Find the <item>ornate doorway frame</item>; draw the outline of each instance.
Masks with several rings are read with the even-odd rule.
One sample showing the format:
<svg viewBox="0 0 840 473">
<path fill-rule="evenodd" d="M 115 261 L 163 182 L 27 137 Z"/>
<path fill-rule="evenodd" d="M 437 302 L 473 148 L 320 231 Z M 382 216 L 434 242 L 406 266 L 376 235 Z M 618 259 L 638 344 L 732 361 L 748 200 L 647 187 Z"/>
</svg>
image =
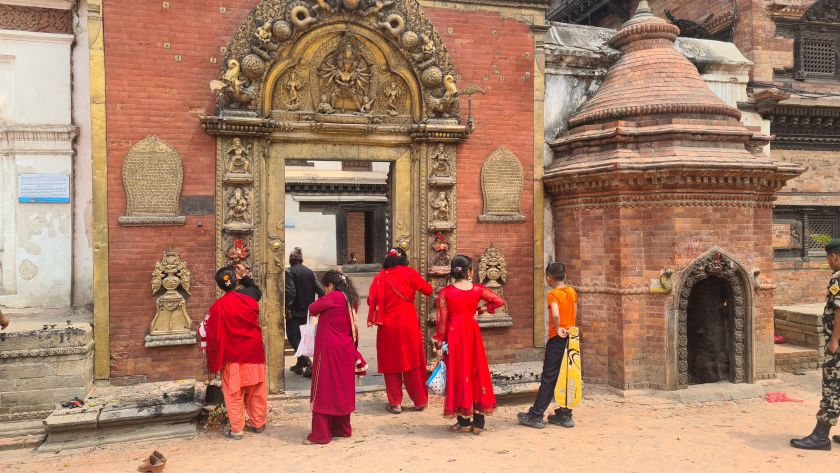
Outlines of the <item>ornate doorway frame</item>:
<svg viewBox="0 0 840 473">
<path fill-rule="evenodd" d="M 432 278 L 435 286 L 442 287 L 445 280 L 433 264 L 456 253 L 456 201 L 455 174 L 456 144 L 466 139 L 471 128 L 461 124 L 457 97 L 468 92 L 459 91 L 454 81 L 455 74 L 444 43 L 415 0 L 262 0 L 242 24 L 230 44 L 219 79 L 210 82 L 218 97 L 215 115 L 201 118 L 205 131 L 216 136 L 216 265 L 223 266 L 240 260 L 251 266 L 264 292 L 261 308 L 261 323 L 266 341 L 269 389 L 275 393 L 284 390 L 283 280 L 285 265 L 285 161 L 292 160 L 391 161 L 391 202 L 394 244 L 409 250 L 412 266 Z M 420 308 L 421 324 L 427 328 L 432 304 Z M 449 245 L 441 250 L 436 235 L 443 235 Z"/>
<path fill-rule="evenodd" d="M 735 306 L 733 311 L 734 317 L 733 349 L 731 355 L 731 366 L 730 379 L 735 383 L 754 383 L 753 361 L 754 357 L 754 334 L 752 285 L 743 266 L 719 247 L 715 246 L 687 266 L 680 276 L 679 292 L 675 295 L 676 307 L 676 336 L 673 344 L 676 363 L 670 363 L 671 370 L 676 365 L 675 389 L 684 389 L 689 386 L 688 367 L 688 306 L 691 290 L 697 283 L 710 277 L 716 277 L 726 282 L 732 291 Z"/>
</svg>

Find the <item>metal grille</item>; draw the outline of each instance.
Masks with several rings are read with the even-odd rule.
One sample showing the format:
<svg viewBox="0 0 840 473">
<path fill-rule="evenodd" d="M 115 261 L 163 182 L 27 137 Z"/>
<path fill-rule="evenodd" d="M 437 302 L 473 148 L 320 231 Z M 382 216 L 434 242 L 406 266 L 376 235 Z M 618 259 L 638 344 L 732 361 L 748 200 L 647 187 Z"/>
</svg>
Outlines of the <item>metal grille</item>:
<svg viewBox="0 0 840 473">
<path fill-rule="evenodd" d="M 832 38 L 803 37 L 801 41 L 801 74 L 807 76 L 822 76 L 831 77 L 836 75 L 837 71 L 837 56 L 835 40 Z"/>
<path fill-rule="evenodd" d="M 838 236 L 835 227 L 835 220 L 814 219 L 808 222 L 808 230 L 809 238 L 808 245 L 809 249 L 823 250 L 825 243 L 816 241 L 810 236 L 823 235 L 827 235 L 834 239 Z"/>
</svg>

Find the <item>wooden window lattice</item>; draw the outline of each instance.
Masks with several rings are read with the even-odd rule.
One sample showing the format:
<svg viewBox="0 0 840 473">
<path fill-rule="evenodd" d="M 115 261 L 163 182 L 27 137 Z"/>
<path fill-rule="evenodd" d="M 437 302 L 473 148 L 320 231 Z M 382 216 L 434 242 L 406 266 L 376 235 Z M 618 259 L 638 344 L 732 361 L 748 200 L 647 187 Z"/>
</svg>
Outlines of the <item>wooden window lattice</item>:
<svg viewBox="0 0 840 473">
<path fill-rule="evenodd" d="M 822 36 L 804 34 L 798 38 L 799 45 L 797 49 L 797 64 L 796 77 L 800 79 L 813 78 L 840 78 L 838 67 L 838 39 L 833 35 L 829 36 L 821 35 Z"/>
<path fill-rule="evenodd" d="M 814 239 L 809 236 L 822 235 L 827 235 L 833 238 L 837 238 L 838 236 L 835 227 L 835 220 L 814 219 L 808 222 L 808 229 L 809 239 L 807 244 L 810 250 L 822 250 L 825 244 L 814 240 Z"/>
</svg>

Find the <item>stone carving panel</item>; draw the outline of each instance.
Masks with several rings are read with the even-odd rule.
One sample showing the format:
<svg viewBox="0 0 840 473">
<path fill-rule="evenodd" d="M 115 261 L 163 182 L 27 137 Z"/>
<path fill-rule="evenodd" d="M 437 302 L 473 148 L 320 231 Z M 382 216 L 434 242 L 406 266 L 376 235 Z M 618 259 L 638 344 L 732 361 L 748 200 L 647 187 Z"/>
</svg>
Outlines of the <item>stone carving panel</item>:
<svg viewBox="0 0 840 473">
<path fill-rule="evenodd" d="M 253 213 L 252 209 L 254 202 L 252 192 L 246 187 L 231 187 L 226 194 L 226 215 L 224 229 L 229 232 L 250 232 L 253 227 Z"/>
<path fill-rule="evenodd" d="M 256 110 L 269 111 L 262 103 L 261 91 L 273 64 L 286 59 L 296 41 L 321 25 L 347 24 L 347 29 L 340 46 L 333 44 L 329 51 L 331 55 L 312 59 L 309 65 L 296 65 L 310 70 L 307 78 L 300 69 L 292 76 L 284 72 L 277 83 L 268 84 L 274 88 L 271 109 L 291 111 L 304 110 L 305 106 L 293 97 L 309 84 L 310 110 L 322 113 L 375 113 L 393 117 L 407 112 L 410 96 L 397 80 L 392 86 L 389 76 L 398 77 L 365 53 L 366 46 L 355 38 L 354 28 L 377 31 L 390 46 L 391 51 L 382 51 L 390 60 L 405 63 L 420 81 L 423 88 L 423 118 L 458 118 L 459 112 L 458 95 L 470 94 L 469 90 L 460 91 L 455 82 L 453 68 L 445 45 L 416 0 L 262 0 L 242 25 L 230 44 L 220 79 L 212 81 L 211 90 L 217 95 L 219 110 L 248 111 L 256 116 Z"/>
<path fill-rule="evenodd" d="M 688 368 L 688 303 L 692 286 L 709 277 L 717 277 L 726 281 L 732 289 L 735 306 L 734 315 L 734 346 L 731 354 L 733 367 L 730 374 L 733 383 L 749 382 L 748 364 L 752 361 L 747 359 L 748 340 L 752 337 L 747 328 L 752 312 L 747 276 L 736 262 L 718 248 L 714 247 L 702 257 L 696 261 L 683 273 L 678 302 L 677 369 L 679 389 L 687 388 L 689 383 Z"/>
<path fill-rule="evenodd" d="M 430 168 L 429 182 L 431 186 L 438 187 L 451 187 L 454 183 L 454 150 L 450 149 L 443 143 L 438 143 L 430 147 Z"/>
<path fill-rule="evenodd" d="M 478 278 L 479 282 L 495 293 L 500 297 L 504 299 L 504 286 L 507 281 L 507 266 L 506 261 L 500 250 L 491 244 L 481 256 L 479 260 L 479 265 Z M 477 318 L 478 322 L 481 327 L 507 327 L 512 326 L 512 319 L 507 311 L 507 305 L 496 310 L 495 314 L 485 314 L 481 315 Z"/>
<path fill-rule="evenodd" d="M 187 313 L 185 296 L 189 295 L 191 279 L 191 275 L 186 263 L 180 259 L 180 255 L 177 251 L 170 249 L 165 251 L 161 260 L 156 262 L 151 281 L 152 294 L 156 295 L 164 291 L 156 300 L 156 312 L 151 323 L 150 332 L 145 339 L 145 347 L 191 344 L 196 343 L 196 333 L 192 329 L 192 321 Z"/>
<path fill-rule="evenodd" d="M 0 4 L 0 29 L 18 30 L 45 33 L 52 33 L 73 34 L 73 14 L 71 10 L 63 10 L 57 9 Z"/>
<path fill-rule="evenodd" d="M 183 181 L 183 165 L 180 157 L 174 149 L 157 137 L 148 137 L 133 146 L 129 151 L 123 163 L 122 174 L 127 204 L 126 215 L 117 219 L 121 225 L 183 225 L 187 217 L 180 215 L 180 197 Z"/>
<path fill-rule="evenodd" d="M 527 219 L 520 211 L 520 206 L 524 180 L 524 172 L 521 164 L 515 155 L 506 148 L 502 147 L 493 152 L 483 164 L 481 172 L 481 186 L 484 205 L 484 211 L 478 218 L 480 222 L 507 223 L 516 223 L 523 222 Z"/>
</svg>

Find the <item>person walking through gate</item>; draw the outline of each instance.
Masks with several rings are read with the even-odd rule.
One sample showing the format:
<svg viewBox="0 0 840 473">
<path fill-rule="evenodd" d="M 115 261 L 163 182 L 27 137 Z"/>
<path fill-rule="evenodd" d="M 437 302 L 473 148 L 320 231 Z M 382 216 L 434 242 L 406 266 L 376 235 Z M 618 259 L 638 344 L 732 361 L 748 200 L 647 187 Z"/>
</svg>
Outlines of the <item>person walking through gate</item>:
<svg viewBox="0 0 840 473">
<path fill-rule="evenodd" d="M 569 341 L 569 331 L 575 324 L 575 306 L 577 299 L 576 291 L 565 284 L 565 264 L 554 262 L 548 265 L 546 269 L 546 282 L 551 289 L 547 296 L 547 305 L 550 316 L 548 339 L 546 343 L 543 369 L 538 393 L 533 405 L 528 412 L 520 413 L 516 416 L 520 424 L 540 429 L 545 427 L 543 420 L 543 415 L 553 399 L 566 347 Z M 574 427 L 571 409 L 557 408 L 554 414 L 548 415 L 548 422 L 565 427 Z"/>
<path fill-rule="evenodd" d="M 447 366 L 444 408 L 444 417 L 451 418 L 457 416 L 457 423 L 450 427 L 450 431 L 479 433 L 485 429 L 485 416 L 495 411 L 496 401 L 484 347 L 476 317 L 477 313 L 492 313 L 506 304 L 500 297 L 485 287 L 471 282 L 473 271 L 471 258 L 459 254 L 452 259 L 450 277 L 455 281 L 440 291 L 437 301 L 436 332 L 434 339 L 437 345 L 436 353 Z M 445 342 L 448 350 L 441 350 Z"/>
<path fill-rule="evenodd" d="M 226 293 L 212 305 L 207 316 L 199 328 L 206 350 L 208 369 L 211 374 L 221 372 L 222 387 L 229 423 L 224 436 L 238 440 L 243 437 L 243 430 L 259 433 L 265 429 L 267 404 L 267 389 L 265 381 L 265 356 L 261 329 L 259 323 L 259 303 L 262 293 L 254 283 L 249 270 L 240 264 L 234 268 L 226 267 L 219 269 L 215 276 L 216 284 Z M 251 424 L 246 426 L 245 414 L 246 410 Z M 238 283 L 244 287 L 237 290 Z"/>
<path fill-rule="evenodd" d="M 355 409 L 355 383 L 356 367 L 360 357 L 357 350 L 358 338 L 358 330 L 355 316 L 359 302 L 359 297 L 350 279 L 344 274 L 332 269 L 324 274 L 322 281 L 326 294 L 309 306 L 309 313 L 318 319 L 314 350 L 310 401 L 312 408 L 312 431 L 305 440 L 304 444 L 322 444 L 329 443 L 333 437 L 350 437 L 352 433 L 350 415 Z"/>
<path fill-rule="evenodd" d="M 296 351 L 301 340 L 300 326 L 306 324 L 309 306 L 315 301 L 316 295 L 321 298 L 326 293 L 319 283 L 314 272 L 303 264 L 302 248 L 295 247 L 289 257 L 289 272 L 293 279 L 295 290 L 294 301 L 291 305 L 290 315 L 286 319 L 286 329 L 287 337 L 292 346 Z M 308 357 L 302 356 L 297 359 L 296 364 L 289 369 L 293 372 L 308 377 L 312 376 L 311 362 Z"/>
<path fill-rule="evenodd" d="M 432 294 L 433 288 L 418 272 L 408 267 L 408 260 L 403 249 L 390 249 L 383 262 L 383 268 L 374 278 L 370 287 L 367 303 L 369 307 L 368 327 L 377 326 L 377 345 L 378 371 L 384 375 L 388 404 L 386 409 L 391 413 L 398 414 L 402 412 L 403 383 L 414 404 L 414 409 L 418 411 L 425 409 L 428 403 L 428 391 L 425 384 L 426 364 L 425 353 L 418 315 L 415 306 L 415 295 L 418 290 L 427 296 Z"/>
<path fill-rule="evenodd" d="M 840 416 L 840 351 L 837 347 L 840 343 L 840 239 L 833 239 L 825 247 L 828 264 L 834 272 L 828 284 L 825 306 L 822 319 L 823 325 L 823 335 L 825 339 L 825 349 L 827 357 L 822 368 L 822 397 L 817 415 L 817 423 L 812 433 L 807 437 L 800 439 L 791 439 L 790 444 L 795 448 L 810 450 L 831 450 L 831 442 L 829 438 L 829 432 Z M 840 435 L 835 435 L 831 439 L 840 444 Z"/>
</svg>

